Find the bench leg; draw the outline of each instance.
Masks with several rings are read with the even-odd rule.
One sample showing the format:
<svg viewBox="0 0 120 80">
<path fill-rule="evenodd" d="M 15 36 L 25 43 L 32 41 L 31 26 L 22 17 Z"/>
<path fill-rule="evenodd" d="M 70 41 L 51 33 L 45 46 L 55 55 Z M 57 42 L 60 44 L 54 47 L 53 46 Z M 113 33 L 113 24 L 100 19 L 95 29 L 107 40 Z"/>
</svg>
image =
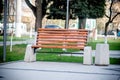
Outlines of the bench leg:
<svg viewBox="0 0 120 80">
<path fill-rule="evenodd" d="M 31 46 L 33 45 L 27 45 L 25 54 L 24 59 L 25 62 L 31 62 L 36 61 L 36 59 L 35 48 L 34 50 Z"/>
<path fill-rule="evenodd" d="M 89 65 L 93 64 L 92 55 L 92 50 L 90 46 L 88 46 L 84 48 L 84 53 L 83 64 Z"/>
<path fill-rule="evenodd" d="M 36 52 L 36 48 L 33 48 L 33 54 L 37 53 Z"/>
</svg>

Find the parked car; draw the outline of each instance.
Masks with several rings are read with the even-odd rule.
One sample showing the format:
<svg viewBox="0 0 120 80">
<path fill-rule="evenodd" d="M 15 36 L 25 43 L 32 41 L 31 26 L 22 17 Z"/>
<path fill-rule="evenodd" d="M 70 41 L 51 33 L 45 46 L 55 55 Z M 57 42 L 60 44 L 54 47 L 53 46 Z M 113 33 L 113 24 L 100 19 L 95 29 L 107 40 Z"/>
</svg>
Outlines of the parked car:
<svg viewBox="0 0 120 80">
<path fill-rule="evenodd" d="M 109 30 L 107 33 L 107 35 L 114 35 L 115 30 L 114 32 L 114 30 Z M 101 34 L 104 35 L 106 33 Z"/>
<path fill-rule="evenodd" d="M 47 25 L 43 28 L 50 28 L 57 29 L 61 29 L 63 27 L 56 25 Z"/>
<path fill-rule="evenodd" d="M 110 30 L 110 32 L 109 30 L 107 34 L 110 35 L 114 35 L 114 30 Z"/>
</svg>

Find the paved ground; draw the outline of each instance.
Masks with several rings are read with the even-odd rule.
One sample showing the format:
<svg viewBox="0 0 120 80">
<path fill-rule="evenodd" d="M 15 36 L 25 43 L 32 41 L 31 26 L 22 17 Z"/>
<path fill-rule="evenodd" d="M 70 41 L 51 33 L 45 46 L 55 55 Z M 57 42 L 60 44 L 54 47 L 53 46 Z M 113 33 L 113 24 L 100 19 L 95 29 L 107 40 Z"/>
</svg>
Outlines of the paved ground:
<svg viewBox="0 0 120 80">
<path fill-rule="evenodd" d="M 22 62 L 10 62 L 12 63 L 8 63 L 0 64 L 0 80 L 120 80 L 120 65 L 116 65 L 102 66 L 89 65 L 85 65 L 78 63 L 70 63 L 54 62 L 34 62 L 30 63 Z"/>
<path fill-rule="evenodd" d="M 20 41 L 14 41 L 13 40 L 12 45 L 19 44 L 33 44 L 34 40 L 32 39 L 28 39 L 30 40 Z M 6 44 L 9 45 L 12 43 L 9 41 L 7 41 Z M 0 46 L 4 45 L 3 44 L 2 40 L 1 42 L 0 40 Z"/>
</svg>

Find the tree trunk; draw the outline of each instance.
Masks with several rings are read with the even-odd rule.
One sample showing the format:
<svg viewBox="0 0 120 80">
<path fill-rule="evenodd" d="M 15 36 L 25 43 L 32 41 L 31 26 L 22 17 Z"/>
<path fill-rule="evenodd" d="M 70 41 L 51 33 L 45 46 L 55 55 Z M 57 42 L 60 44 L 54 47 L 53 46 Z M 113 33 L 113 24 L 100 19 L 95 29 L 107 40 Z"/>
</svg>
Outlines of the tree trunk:
<svg viewBox="0 0 120 80">
<path fill-rule="evenodd" d="M 104 36 L 105 34 L 104 39 L 104 43 L 107 44 L 107 31 L 109 24 L 109 23 L 108 21 L 105 25 L 105 31 Z"/>
<path fill-rule="evenodd" d="M 41 0 L 36 0 L 35 5 L 36 3 L 36 17 L 35 26 L 35 30 L 36 32 L 38 28 L 42 28 L 42 5 Z"/>
<path fill-rule="evenodd" d="M 79 17 L 79 25 L 78 29 L 85 29 L 86 19 L 80 19 Z"/>
</svg>

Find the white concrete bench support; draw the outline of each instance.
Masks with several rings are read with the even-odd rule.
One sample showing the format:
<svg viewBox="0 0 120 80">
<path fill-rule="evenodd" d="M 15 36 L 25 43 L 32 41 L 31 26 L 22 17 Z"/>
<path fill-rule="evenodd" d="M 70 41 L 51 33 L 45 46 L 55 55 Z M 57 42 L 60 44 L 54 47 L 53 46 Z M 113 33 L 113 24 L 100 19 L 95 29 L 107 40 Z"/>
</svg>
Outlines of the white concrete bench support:
<svg viewBox="0 0 120 80">
<path fill-rule="evenodd" d="M 33 45 L 27 45 L 25 54 L 24 61 L 27 62 L 31 62 L 36 61 L 36 54 L 34 53 L 34 49 L 30 47 Z"/>
<path fill-rule="evenodd" d="M 86 46 L 84 49 L 84 53 L 83 64 L 89 65 L 93 64 L 92 53 L 92 48 L 90 46 Z"/>
<path fill-rule="evenodd" d="M 95 65 L 109 65 L 109 45 L 107 44 L 97 44 L 96 46 L 95 59 Z"/>
</svg>

